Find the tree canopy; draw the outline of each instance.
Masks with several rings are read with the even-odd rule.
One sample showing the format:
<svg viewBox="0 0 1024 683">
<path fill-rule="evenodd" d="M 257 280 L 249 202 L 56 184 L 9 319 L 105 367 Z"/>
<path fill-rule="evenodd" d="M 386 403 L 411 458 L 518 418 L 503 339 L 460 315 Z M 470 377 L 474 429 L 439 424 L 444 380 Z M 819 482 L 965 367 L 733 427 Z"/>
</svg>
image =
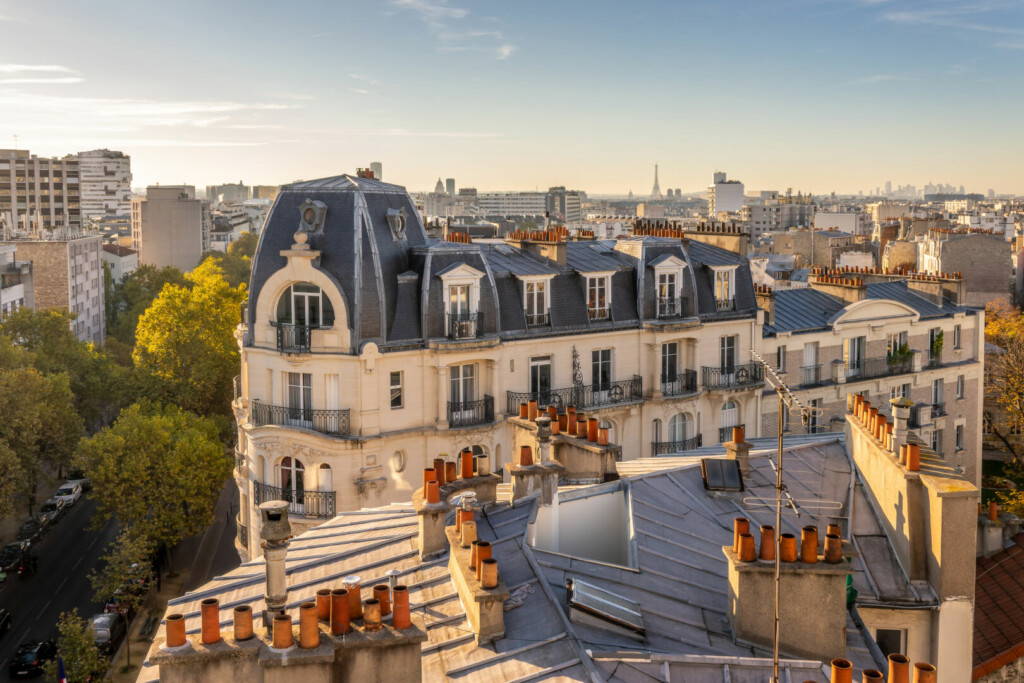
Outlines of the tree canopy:
<svg viewBox="0 0 1024 683">
<path fill-rule="evenodd" d="M 92 481 L 98 506 L 97 516 L 102 519 L 115 518 L 123 525 L 159 544 L 171 546 L 183 538 L 200 531 L 211 522 L 214 506 L 225 481 L 232 469 L 232 462 L 219 438 L 217 423 L 213 420 L 196 416 L 175 406 L 146 402 L 133 405 L 123 410 L 114 424 L 81 442 L 76 462 Z"/>
<path fill-rule="evenodd" d="M 183 287 L 190 286 L 182 272 L 171 266 L 159 267 L 148 265 L 142 265 L 119 282 L 110 282 L 106 294 L 107 318 L 107 334 L 121 343 L 130 346 L 134 345 L 136 325 L 140 317 L 160 293 L 165 285 L 171 284 Z"/>
<path fill-rule="evenodd" d="M 246 284 L 231 287 L 225 280 L 223 272 L 213 260 L 208 259 L 185 276 L 192 287 L 167 284 L 139 320 L 133 357 L 136 366 L 150 373 L 162 383 L 164 398 L 200 415 L 229 414 L 233 376 L 237 374 L 239 365 L 239 349 L 234 334 L 240 319 L 241 306 L 246 297 Z"/>
<path fill-rule="evenodd" d="M 258 235 L 250 232 L 244 232 L 238 239 L 228 244 L 226 252 L 207 252 L 205 259 L 213 260 L 223 271 L 226 279 L 231 286 L 236 287 L 240 284 L 248 284 L 251 272 L 251 260 L 254 254 L 258 241 Z"/>
<path fill-rule="evenodd" d="M 76 683 L 102 679 L 107 670 L 107 662 L 96 645 L 87 620 L 79 616 L 77 610 L 61 613 L 57 625 L 58 634 L 57 641 L 58 653 L 64 664 L 67 680 Z M 57 659 L 47 663 L 46 669 L 50 680 L 55 680 L 57 672 Z"/>
</svg>

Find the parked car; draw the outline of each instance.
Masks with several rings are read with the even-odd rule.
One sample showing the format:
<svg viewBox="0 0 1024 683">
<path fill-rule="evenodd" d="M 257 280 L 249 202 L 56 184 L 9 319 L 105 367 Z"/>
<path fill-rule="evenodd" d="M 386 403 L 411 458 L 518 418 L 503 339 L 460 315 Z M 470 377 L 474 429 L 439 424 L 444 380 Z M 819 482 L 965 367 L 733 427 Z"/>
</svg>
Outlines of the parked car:
<svg viewBox="0 0 1024 683">
<path fill-rule="evenodd" d="M 80 498 L 82 494 L 82 487 L 78 482 L 72 481 L 67 481 L 60 487 L 53 497 L 62 499 L 67 506 L 74 505 Z"/>
<path fill-rule="evenodd" d="M 73 481 L 79 483 L 84 494 L 92 490 L 91 480 L 85 476 L 84 472 L 80 470 L 73 470 L 69 473 L 68 480 L 69 482 Z"/>
<path fill-rule="evenodd" d="M 19 528 L 17 536 L 17 540 L 33 543 L 39 539 L 42 535 L 43 527 L 41 523 L 38 519 L 33 518 L 24 522 Z"/>
<path fill-rule="evenodd" d="M 48 527 L 54 524 L 62 517 L 66 507 L 63 499 L 57 498 L 50 498 L 41 506 L 40 511 L 39 520 L 44 527 Z"/>
<path fill-rule="evenodd" d="M 104 653 L 109 655 L 114 653 L 127 631 L 126 621 L 121 614 L 114 612 L 106 612 L 93 616 L 90 620 L 90 626 L 96 646 Z"/>
<path fill-rule="evenodd" d="M 2 636 L 8 632 L 12 625 L 13 618 L 11 614 L 8 610 L 0 608 L 0 636 Z"/>
<path fill-rule="evenodd" d="M 4 545 L 0 552 L 0 572 L 11 572 L 16 568 L 26 550 L 25 543 L 18 541 Z"/>
<path fill-rule="evenodd" d="M 19 645 L 9 665 L 9 674 L 11 678 L 26 678 L 35 677 L 43 674 L 46 663 L 56 658 L 56 646 L 52 640 L 27 642 Z"/>
</svg>

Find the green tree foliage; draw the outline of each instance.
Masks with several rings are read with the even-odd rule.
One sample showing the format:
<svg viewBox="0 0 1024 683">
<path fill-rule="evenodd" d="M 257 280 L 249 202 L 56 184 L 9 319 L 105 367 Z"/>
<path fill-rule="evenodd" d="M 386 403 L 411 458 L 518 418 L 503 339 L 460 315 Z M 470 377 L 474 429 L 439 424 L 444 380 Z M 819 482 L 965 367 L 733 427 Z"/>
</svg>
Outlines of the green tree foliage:
<svg viewBox="0 0 1024 683">
<path fill-rule="evenodd" d="M 0 440 L 0 470 L 3 474 L 0 478 L 0 518 L 5 518 L 13 513 L 16 499 L 21 483 L 25 481 L 25 474 L 20 460 L 11 448 L 5 443 Z"/>
<path fill-rule="evenodd" d="M 101 680 L 108 668 L 106 660 L 96 646 L 87 620 L 79 616 L 77 610 L 61 613 L 57 625 L 58 633 L 57 642 L 58 654 L 63 661 L 68 680 L 76 683 Z M 57 660 L 47 663 L 47 680 L 55 680 L 58 668 Z"/>
<path fill-rule="evenodd" d="M 254 233 L 244 232 L 239 239 L 229 244 L 226 253 L 216 252 L 208 252 L 205 258 L 213 260 L 224 272 L 225 278 L 232 287 L 236 287 L 240 284 L 248 283 L 251 272 L 251 263 L 258 241 L 258 236 Z"/>
<path fill-rule="evenodd" d="M 128 619 L 144 604 L 149 588 L 149 583 L 153 578 L 152 559 L 154 550 L 153 543 L 146 537 L 129 528 L 122 531 L 114 542 L 108 546 L 108 551 L 102 558 L 103 570 L 91 572 L 89 577 L 94 591 L 94 599 L 98 602 L 105 602 L 113 598 L 117 603 L 120 612 Z M 125 648 L 126 660 L 130 665 L 130 646 Z"/>
<path fill-rule="evenodd" d="M 112 282 L 107 294 L 107 334 L 122 344 L 131 347 L 135 342 L 135 331 L 138 320 L 166 285 L 170 284 L 182 287 L 191 286 L 180 271 L 170 266 L 160 268 L 150 265 L 142 265 L 119 282 Z"/>
<path fill-rule="evenodd" d="M 32 354 L 31 364 L 42 373 L 48 375 L 64 373 L 68 376 L 76 410 L 90 427 L 97 427 L 114 415 L 125 392 L 126 373 L 105 355 L 91 345 L 79 340 L 71 330 L 72 316 L 65 312 L 54 310 L 37 311 L 22 309 L 5 318 L 0 325 L 0 334 L 7 336 L 18 346 Z"/>
<path fill-rule="evenodd" d="M 76 462 L 92 480 L 98 505 L 97 518 L 115 518 L 135 533 L 148 538 L 158 545 L 172 546 L 183 538 L 200 531 L 211 522 L 214 506 L 225 481 L 232 471 L 232 462 L 218 438 L 218 428 L 214 420 L 199 417 L 175 406 L 147 403 L 133 405 L 123 410 L 114 424 L 81 442 Z"/>
<path fill-rule="evenodd" d="M 234 334 L 240 319 L 241 306 L 246 297 L 246 284 L 231 287 L 225 280 L 223 272 L 212 259 L 208 259 L 186 275 L 191 287 L 167 284 L 139 320 L 133 357 L 136 366 L 149 373 L 163 385 L 160 397 L 201 415 L 228 415 L 232 389 L 232 379 L 239 367 L 239 349 Z"/>
</svg>

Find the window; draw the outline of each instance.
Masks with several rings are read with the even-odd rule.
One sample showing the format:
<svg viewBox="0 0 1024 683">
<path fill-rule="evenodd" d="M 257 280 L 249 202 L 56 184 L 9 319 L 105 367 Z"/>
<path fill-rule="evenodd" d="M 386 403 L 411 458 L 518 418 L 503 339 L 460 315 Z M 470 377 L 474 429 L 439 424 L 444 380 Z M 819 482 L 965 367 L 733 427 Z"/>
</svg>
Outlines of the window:
<svg viewBox="0 0 1024 683">
<path fill-rule="evenodd" d="M 954 325 L 953 334 L 953 349 L 961 349 L 961 324 Z"/>
<path fill-rule="evenodd" d="M 324 295 L 319 287 L 308 283 L 296 283 L 289 287 L 278 301 L 277 322 L 281 324 L 316 327 L 325 327 L 334 324 L 334 311 L 329 299 Z"/>
<path fill-rule="evenodd" d="M 776 367 L 778 371 L 784 373 L 786 370 L 786 346 L 782 345 L 782 346 L 777 347 L 776 356 Z"/>
<path fill-rule="evenodd" d="M 395 372 L 390 372 L 390 379 L 389 383 L 390 389 L 390 407 L 393 409 L 398 409 L 403 407 L 403 372 L 399 371 Z"/>
<path fill-rule="evenodd" d="M 878 628 L 875 634 L 875 640 L 884 657 L 888 657 L 891 654 L 904 654 L 906 637 L 907 630 L 903 629 L 884 629 Z"/>
<path fill-rule="evenodd" d="M 887 354 L 891 356 L 900 352 L 904 348 L 908 348 L 908 333 L 905 331 L 887 335 Z"/>
<path fill-rule="evenodd" d="M 720 368 L 723 373 L 731 374 L 735 372 L 736 360 L 736 350 L 738 337 L 735 334 L 730 336 L 724 336 L 720 338 Z"/>
<path fill-rule="evenodd" d="M 714 287 L 715 291 L 715 297 L 718 310 L 730 310 L 734 307 L 735 297 L 733 278 L 734 274 L 733 270 L 716 270 Z"/>
<path fill-rule="evenodd" d="M 612 378 L 612 349 L 600 349 L 592 351 L 592 382 L 594 391 L 606 391 L 611 388 Z"/>
<path fill-rule="evenodd" d="M 956 425 L 955 430 L 955 449 L 959 451 L 964 449 L 964 425 Z"/>
<path fill-rule="evenodd" d="M 311 381 L 311 374 L 288 372 L 288 412 L 290 420 L 302 423 L 311 422 L 312 418 Z"/>
<path fill-rule="evenodd" d="M 548 323 L 548 316 L 546 294 L 546 282 L 542 281 L 528 281 L 524 284 L 525 290 L 525 309 L 527 325 L 543 325 Z"/>
<path fill-rule="evenodd" d="M 448 299 L 449 303 L 448 310 L 450 316 L 456 320 L 464 320 L 470 313 L 470 291 L 471 285 L 467 284 L 453 284 L 448 286 Z"/>
<path fill-rule="evenodd" d="M 610 317 L 610 313 L 608 291 L 608 276 L 587 277 L 587 297 L 588 317 L 593 320 L 605 320 Z"/>
<path fill-rule="evenodd" d="M 678 373 L 678 343 L 676 342 L 662 344 L 661 349 L 661 382 L 671 382 L 676 380 Z"/>
<path fill-rule="evenodd" d="M 669 441 L 676 442 L 681 442 L 692 438 L 693 424 L 692 417 L 687 413 L 680 413 L 675 415 L 669 420 L 668 427 L 668 433 Z"/>
<path fill-rule="evenodd" d="M 738 460 L 732 460 L 702 458 L 701 463 L 701 470 L 704 486 L 706 490 L 743 491 L 743 482 Z"/>
<path fill-rule="evenodd" d="M 903 398 L 909 398 L 910 394 L 911 385 L 908 383 L 900 385 L 895 385 L 890 388 L 890 399 Z"/>
<path fill-rule="evenodd" d="M 658 298 L 658 317 L 666 317 L 680 314 L 678 296 L 676 273 L 660 273 L 658 276 Z"/>
<path fill-rule="evenodd" d="M 846 364 L 848 376 L 857 376 L 863 368 L 866 343 L 866 338 L 862 336 L 844 340 L 843 347 L 844 363 Z"/>
<path fill-rule="evenodd" d="M 807 429 L 808 433 L 817 433 L 819 430 L 819 424 L 822 400 L 820 399 L 814 399 L 808 402 L 809 413 L 807 419 Z"/>
<path fill-rule="evenodd" d="M 475 400 L 475 370 L 476 366 L 472 364 L 456 365 L 450 367 L 450 401 L 455 404 L 460 405 L 470 403 Z"/>
<path fill-rule="evenodd" d="M 662 420 L 657 418 L 652 421 L 652 441 L 657 443 L 662 441 Z"/>
<path fill-rule="evenodd" d="M 943 404 L 944 385 L 943 380 L 937 379 L 932 381 L 932 390 L 931 394 L 932 398 L 932 405 L 938 406 Z"/>
<path fill-rule="evenodd" d="M 930 445 L 932 451 L 939 453 L 942 445 L 943 437 L 943 430 L 939 429 L 938 430 L 934 430 L 931 436 Z"/>
<path fill-rule="evenodd" d="M 297 459 L 290 457 L 284 457 L 278 467 L 279 481 L 280 488 L 282 489 L 282 498 L 290 502 L 302 503 L 304 496 L 304 466 L 302 462 Z"/>
<path fill-rule="evenodd" d="M 544 405 L 550 403 L 551 378 L 551 356 L 538 357 L 530 358 L 530 394 L 535 397 L 539 404 Z"/>
<path fill-rule="evenodd" d="M 739 418 L 738 405 L 733 401 L 728 401 L 721 407 L 720 424 L 721 428 L 729 432 L 723 439 L 731 438 L 731 428 L 735 426 L 739 426 Z"/>
<path fill-rule="evenodd" d="M 955 394 L 957 399 L 963 399 L 965 395 L 965 375 L 958 375 L 956 381 L 956 387 Z"/>
</svg>

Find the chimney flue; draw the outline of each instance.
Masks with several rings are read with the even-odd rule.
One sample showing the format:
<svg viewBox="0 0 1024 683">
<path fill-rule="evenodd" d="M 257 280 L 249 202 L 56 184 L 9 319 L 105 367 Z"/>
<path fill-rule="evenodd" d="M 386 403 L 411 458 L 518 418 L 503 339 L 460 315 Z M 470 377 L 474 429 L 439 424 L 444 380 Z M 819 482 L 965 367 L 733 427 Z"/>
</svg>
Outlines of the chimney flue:
<svg viewBox="0 0 1024 683">
<path fill-rule="evenodd" d="M 278 614 L 273 617 L 272 642 L 272 647 L 276 649 L 287 649 L 293 646 L 294 642 L 294 636 L 292 626 L 292 620 L 290 616 L 286 614 Z"/>
<path fill-rule="evenodd" d="M 165 633 L 166 647 L 171 648 L 180 647 L 186 644 L 185 626 L 183 614 L 171 614 L 166 618 L 165 627 Z"/>
<path fill-rule="evenodd" d="M 300 607 L 300 647 L 304 649 L 312 649 L 318 647 L 320 643 L 320 635 L 317 614 L 317 604 L 311 601 L 303 603 Z"/>
<path fill-rule="evenodd" d="M 836 658 L 831 661 L 831 683 L 852 683 L 853 666 L 851 662 L 845 659 L 840 658 Z"/>
<path fill-rule="evenodd" d="M 273 500 L 260 504 L 262 545 L 266 570 L 266 581 L 264 622 L 267 629 L 271 627 L 274 616 L 284 614 L 287 597 L 287 588 L 285 568 L 285 559 L 291 531 L 288 515 L 288 502 L 281 500 Z"/>
<path fill-rule="evenodd" d="M 913 679 L 912 683 L 936 683 L 937 679 L 937 672 L 936 667 L 928 663 L 922 662 L 916 662 L 913 667 Z"/>
<path fill-rule="evenodd" d="M 908 658 L 902 654 L 895 653 L 888 655 L 888 683 L 910 683 L 909 678 L 909 673 L 910 663 Z"/>
<path fill-rule="evenodd" d="M 396 629 L 404 629 L 409 628 L 412 624 L 411 620 L 409 595 L 408 588 L 404 585 L 396 585 L 393 589 L 393 609 L 392 626 Z"/>
<path fill-rule="evenodd" d="M 233 633 L 235 641 L 244 641 L 253 637 L 253 625 L 252 608 L 248 605 L 241 605 L 235 607 L 233 611 Z"/>
<path fill-rule="evenodd" d="M 201 601 L 201 640 L 203 644 L 211 644 L 219 642 L 221 639 L 220 633 L 219 612 L 219 601 L 214 598 L 208 598 Z"/>
<path fill-rule="evenodd" d="M 350 624 L 350 620 L 348 596 L 348 591 L 344 589 L 335 589 L 331 591 L 331 612 L 330 623 L 332 635 L 340 635 L 348 632 Z"/>
<path fill-rule="evenodd" d="M 361 581 L 360 577 L 356 575 L 349 575 L 342 578 L 342 583 L 347 591 L 347 595 L 349 608 L 348 611 L 350 619 L 362 619 Z"/>
<path fill-rule="evenodd" d="M 386 584 L 380 584 L 373 587 L 373 596 L 380 604 L 382 617 L 387 616 L 391 613 L 390 587 Z"/>
</svg>

